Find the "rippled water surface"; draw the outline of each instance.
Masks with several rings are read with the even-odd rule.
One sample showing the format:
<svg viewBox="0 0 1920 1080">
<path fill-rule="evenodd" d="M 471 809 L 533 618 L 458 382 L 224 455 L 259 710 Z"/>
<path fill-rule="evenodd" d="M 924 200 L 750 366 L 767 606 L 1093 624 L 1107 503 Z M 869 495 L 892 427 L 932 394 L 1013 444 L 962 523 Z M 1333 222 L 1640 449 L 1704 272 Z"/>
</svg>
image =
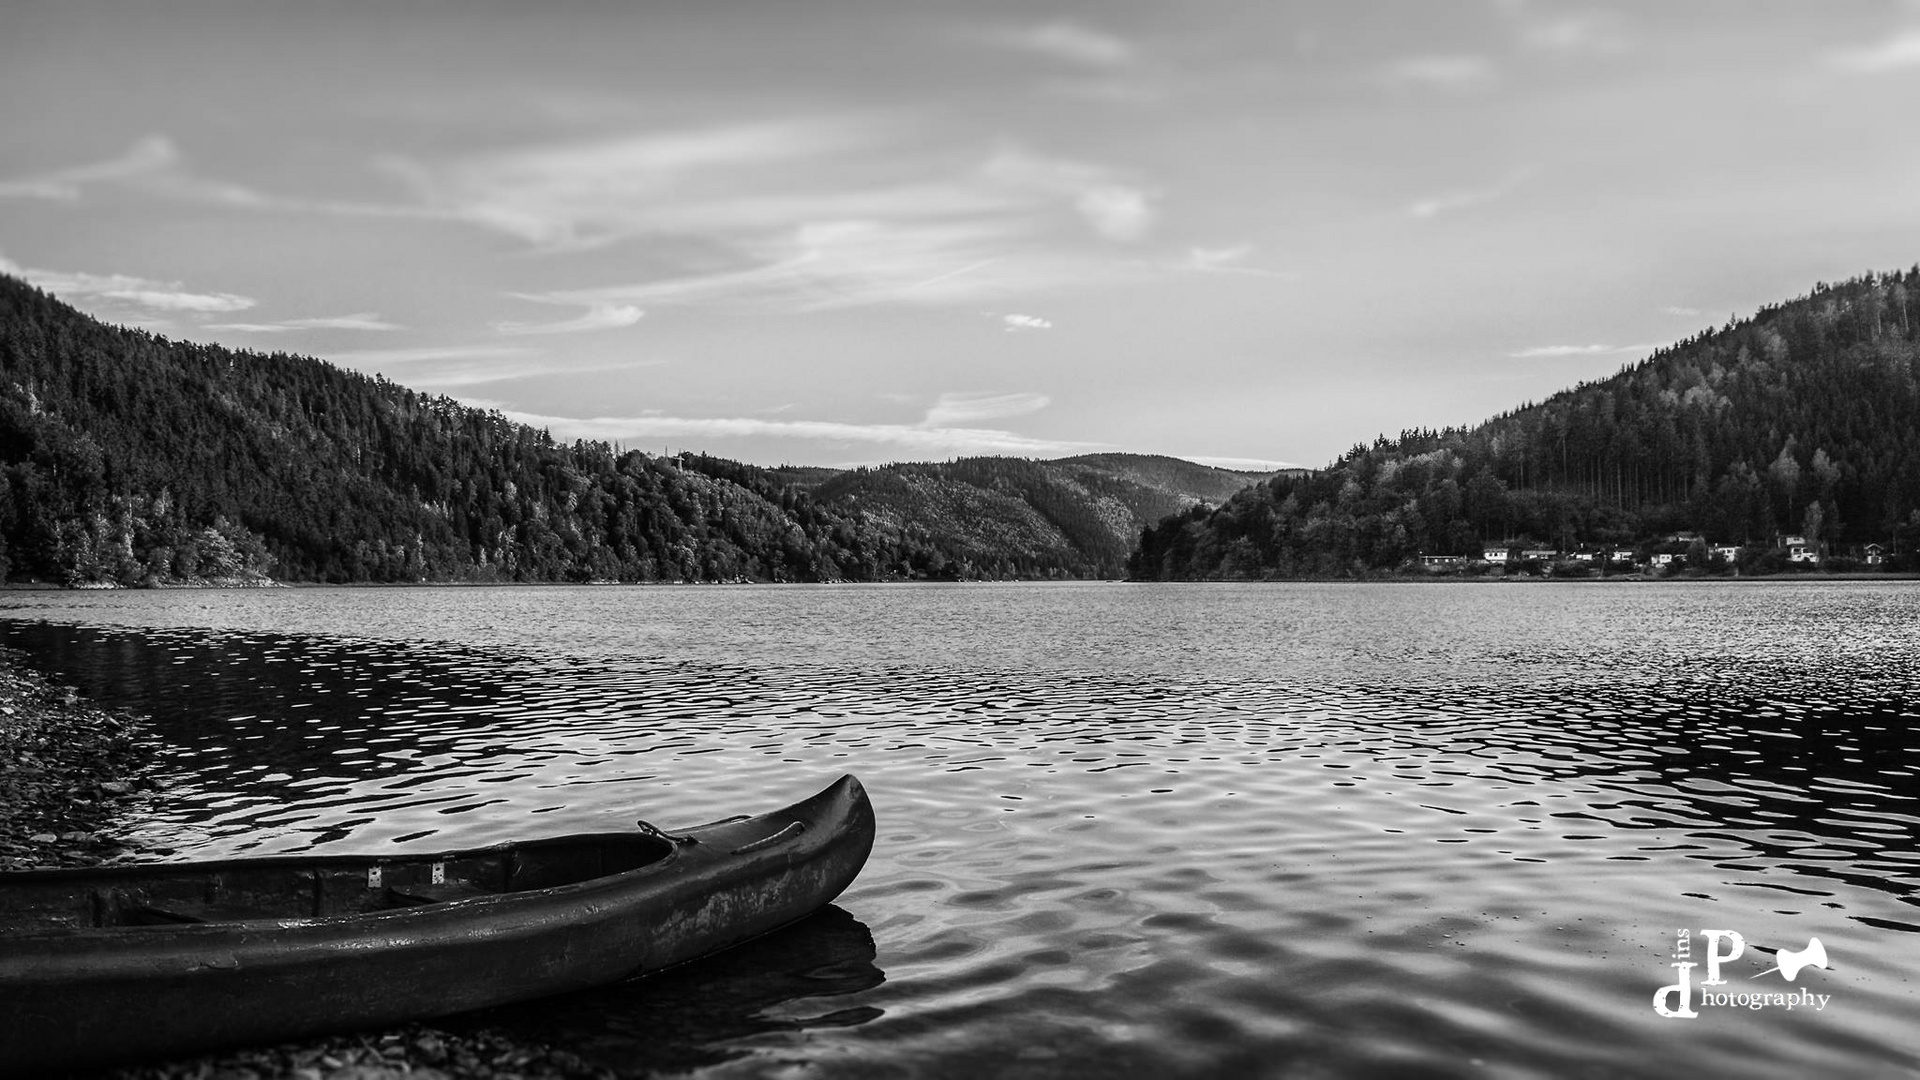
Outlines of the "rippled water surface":
<svg viewBox="0 0 1920 1080">
<path fill-rule="evenodd" d="M 836 907 L 771 939 L 661 977 L 462 1020 L 570 1047 L 624 1074 L 686 1069 L 710 1076 L 1920 1076 L 1919 808 L 1920 586 L 1896 583 L 1455 585 L 1052 585 L 314 590 L 3 594 L 4 640 L 106 703 L 152 713 L 168 741 L 165 787 L 139 837 L 184 855 L 444 847 L 652 820 L 670 827 L 773 806 L 853 771 L 871 792 L 882 824 L 872 862 Z M 1822 1009 L 1703 1005 L 1705 929 L 1736 929 L 1748 943 L 1719 992 L 1827 995 Z M 1690 929 L 1696 1018 L 1657 1015 L 1681 927 Z M 1818 937 L 1830 961 L 1784 981 L 1771 953 Z"/>
</svg>

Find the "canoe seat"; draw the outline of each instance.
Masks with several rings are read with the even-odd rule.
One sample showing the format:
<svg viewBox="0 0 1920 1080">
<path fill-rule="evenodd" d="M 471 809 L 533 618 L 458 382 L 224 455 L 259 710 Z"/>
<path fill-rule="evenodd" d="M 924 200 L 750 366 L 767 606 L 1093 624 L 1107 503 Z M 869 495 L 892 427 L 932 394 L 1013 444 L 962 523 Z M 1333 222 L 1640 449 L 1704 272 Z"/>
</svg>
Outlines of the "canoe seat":
<svg viewBox="0 0 1920 1080">
<path fill-rule="evenodd" d="M 389 893 L 395 906 L 405 907 L 448 902 L 486 896 L 500 895 L 497 891 L 485 889 L 468 882 L 450 881 L 438 884 L 412 884 L 390 888 Z"/>
<path fill-rule="evenodd" d="M 207 923 L 284 918 L 290 917 L 288 913 L 269 911 L 256 906 L 204 902 L 171 898 L 158 902 L 141 905 L 129 912 L 132 925 L 157 925 Z"/>
</svg>

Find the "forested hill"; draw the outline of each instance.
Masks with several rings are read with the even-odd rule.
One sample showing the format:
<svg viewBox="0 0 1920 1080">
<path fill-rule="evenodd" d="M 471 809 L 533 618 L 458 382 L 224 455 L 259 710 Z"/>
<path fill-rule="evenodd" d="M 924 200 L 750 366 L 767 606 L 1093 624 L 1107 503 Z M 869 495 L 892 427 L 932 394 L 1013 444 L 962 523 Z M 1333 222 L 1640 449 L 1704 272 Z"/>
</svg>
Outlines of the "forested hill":
<svg viewBox="0 0 1920 1080">
<path fill-rule="evenodd" d="M 823 481 L 814 490 L 814 498 L 827 507 L 916 537 L 922 529 L 970 577 L 1044 577 L 1053 566 L 1074 577 L 1119 577 L 1143 527 L 1172 513 L 1217 503 L 1266 476 L 1208 467 L 1174 458 L 1128 454 L 1102 454 L 1048 461 L 998 457 L 962 459 L 946 463 L 915 463 L 846 471 Z"/>
<path fill-rule="evenodd" d="M 1118 571 L 1118 559 L 1062 547 L 1007 557 L 980 548 L 974 533 L 948 534 L 893 507 L 815 498 L 808 489 L 834 473 L 810 471 L 797 483 L 777 471 L 699 455 L 656 457 L 596 443 L 562 443 L 503 417 L 308 358 L 180 342 L 99 322 L 15 279 L 0 280 L 0 577 L 77 584 L 279 579 L 295 581 L 882 580 L 971 576 L 1077 576 Z"/>
<path fill-rule="evenodd" d="M 1844 554 L 1872 541 L 1888 546 L 1900 566 L 1913 561 L 1920 519 L 1920 269 L 1833 284 L 1669 347 L 1608 379 L 1587 383 L 1471 428 L 1411 431 L 1356 447 L 1325 470 L 1254 485 L 1218 508 L 1189 511 L 1147 530 L 1129 569 L 1140 578 L 1183 579 L 1364 575 L 1403 566 L 1422 554 L 1478 555 L 1483 545 L 1538 545 L 1568 551 L 1599 545 L 1653 545 L 1687 531 L 1715 545 L 1769 544 L 1782 534 L 1797 534 L 1829 553 Z"/>
</svg>

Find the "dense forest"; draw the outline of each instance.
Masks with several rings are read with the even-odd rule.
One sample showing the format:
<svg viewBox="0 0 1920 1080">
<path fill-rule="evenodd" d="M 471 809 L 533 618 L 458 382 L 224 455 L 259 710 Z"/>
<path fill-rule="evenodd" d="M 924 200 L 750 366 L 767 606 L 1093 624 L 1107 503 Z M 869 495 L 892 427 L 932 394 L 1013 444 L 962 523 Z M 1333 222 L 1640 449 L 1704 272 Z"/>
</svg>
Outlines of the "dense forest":
<svg viewBox="0 0 1920 1080">
<path fill-rule="evenodd" d="M 1048 471 L 1053 464 L 994 459 L 915 467 L 936 489 L 921 503 L 897 503 L 879 492 L 881 471 L 802 470 L 796 475 L 702 455 L 652 456 L 599 443 L 565 443 L 495 414 L 302 356 L 256 353 L 179 341 L 101 323 L 14 278 L 0 279 L 0 577 L 70 584 L 159 584 L 206 581 L 865 581 L 940 578 L 1113 576 L 1141 522 L 1207 497 L 1217 500 L 1255 477 L 1203 469 L 1202 494 L 1158 490 L 1153 480 L 1125 480 L 1125 472 L 1203 467 L 1151 458 L 1080 481 L 1088 496 L 1146 508 L 1125 521 L 1105 502 L 1090 510 L 1046 485 L 1032 487 L 1034 536 L 1073 535 L 998 552 L 963 518 L 920 519 L 914 508 L 959 505 L 984 498 L 964 477 Z M 1090 516 L 1113 524 L 1117 540 L 1085 525 Z"/>
<path fill-rule="evenodd" d="M 1479 555 L 1489 545 L 1565 550 L 1618 545 L 1644 552 L 1671 545 L 1734 545 L 1761 564 L 1782 535 L 1798 535 L 1840 564 L 1872 542 L 1889 551 L 1888 568 L 1920 569 L 1920 305 L 1920 268 L 1816 287 L 1807 295 L 1678 343 L 1606 379 L 1590 382 L 1470 428 L 1409 431 L 1354 448 L 1326 469 L 1255 484 L 1217 508 L 1197 507 L 1147 529 L 1129 567 L 1134 577 L 1156 579 L 1367 576 L 1413 565 L 1420 555 Z"/>
<path fill-rule="evenodd" d="M 826 505 L 937 545 L 968 577 L 1021 578 L 1047 576 L 1053 566 L 1067 577 L 1120 577 L 1143 526 L 1190 507 L 1215 505 L 1265 475 L 1226 471 L 1172 458 L 1125 454 L 1099 454 L 1049 461 L 1008 458 L 971 458 L 947 463 L 903 464 L 842 472 L 818 484 L 814 494 Z"/>
</svg>

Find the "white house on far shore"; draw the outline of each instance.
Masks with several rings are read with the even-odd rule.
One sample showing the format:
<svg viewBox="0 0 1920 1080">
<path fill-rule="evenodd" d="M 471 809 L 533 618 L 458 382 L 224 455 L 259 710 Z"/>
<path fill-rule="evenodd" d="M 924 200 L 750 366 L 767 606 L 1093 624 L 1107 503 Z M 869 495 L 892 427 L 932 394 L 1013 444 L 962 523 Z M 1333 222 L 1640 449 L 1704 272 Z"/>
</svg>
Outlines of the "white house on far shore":
<svg viewBox="0 0 1920 1080">
<path fill-rule="evenodd" d="M 1810 544 L 1804 536 L 1790 535 L 1781 537 L 1780 546 L 1787 550 L 1787 557 L 1790 562 L 1819 563 L 1820 557 L 1816 545 Z"/>
</svg>

